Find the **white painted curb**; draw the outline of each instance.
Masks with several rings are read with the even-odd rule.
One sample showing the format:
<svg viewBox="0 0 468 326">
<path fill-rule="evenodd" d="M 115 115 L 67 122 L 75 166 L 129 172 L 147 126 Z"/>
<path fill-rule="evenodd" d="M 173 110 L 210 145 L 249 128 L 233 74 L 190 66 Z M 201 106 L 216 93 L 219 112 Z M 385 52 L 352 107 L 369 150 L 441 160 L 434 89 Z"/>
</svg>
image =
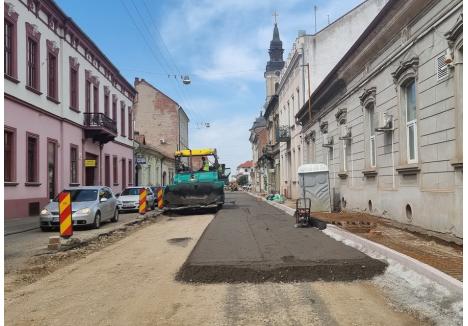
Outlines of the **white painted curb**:
<svg viewBox="0 0 468 326">
<path fill-rule="evenodd" d="M 435 268 L 394 250 L 382 245 L 361 237 L 331 224 L 327 224 L 327 232 L 338 236 L 343 239 L 351 241 L 358 245 L 357 249 L 365 253 L 368 250 L 373 251 L 386 258 L 394 260 L 403 266 L 416 272 L 458 294 L 463 294 L 463 283 L 460 281 L 446 274 Z M 256 198 L 260 198 L 269 204 L 276 207 L 290 215 L 294 215 L 295 210 L 280 203 L 269 201 L 262 197 L 251 193 L 248 193 Z"/>
<path fill-rule="evenodd" d="M 334 225 L 327 224 L 327 232 L 353 242 L 364 249 L 363 252 L 367 250 L 373 251 L 380 255 L 384 256 L 386 258 L 394 260 L 403 266 L 416 272 L 458 294 L 463 294 L 463 283 L 433 267 L 401 253 L 382 245 L 361 237 L 350 232 L 342 229 Z M 358 246 L 356 249 L 360 249 Z"/>
</svg>

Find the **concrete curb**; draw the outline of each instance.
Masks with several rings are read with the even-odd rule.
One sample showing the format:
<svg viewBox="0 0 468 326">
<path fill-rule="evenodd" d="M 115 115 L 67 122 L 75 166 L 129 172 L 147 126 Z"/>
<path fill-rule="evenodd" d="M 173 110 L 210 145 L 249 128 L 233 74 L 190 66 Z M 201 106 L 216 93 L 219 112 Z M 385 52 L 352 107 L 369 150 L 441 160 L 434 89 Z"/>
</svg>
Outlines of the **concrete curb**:
<svg viewBox="0 0 468 326">
<path fill-rule="evenodd" d="M 346 240 L 350 240 L 359 246 L 368 250 L 375 252 L 380 255 L 397 262 L 403 266 L 414 271 L 443 286 L 450 290 L 459 294 L 463 294 L 463 283 L 433 267 L 401 253 L 382 245 L 356 235 L 348 231 L 333 225 L 328 224 L 327 228 L 327 232 L 338 236 Z M 356 249 L 360 250 L 357 246 Z"/>
<path fill-rule="evenodd" d="M 373 251 L 386 258 L 394 260 L 403 266 L 416 272 L 458 294 L 463 294 L 463 282 L 460 281 L 446 274 L 435 268 L 394 250 L 382 245 L 366 239 L 331 224 L 327 224 L 327 232 L 334 234 L 346 240 L 352 241 L 360 247 L 355 248 L 365 253 L 366 250 Z M 290 215 L 294 215 L 295 210 L 282 204 L 266 200 L 265 198 L 251 193 L 247 193 L 252 196 L 259 198 L 271 205 L 276 207 Z"/>
</svg>

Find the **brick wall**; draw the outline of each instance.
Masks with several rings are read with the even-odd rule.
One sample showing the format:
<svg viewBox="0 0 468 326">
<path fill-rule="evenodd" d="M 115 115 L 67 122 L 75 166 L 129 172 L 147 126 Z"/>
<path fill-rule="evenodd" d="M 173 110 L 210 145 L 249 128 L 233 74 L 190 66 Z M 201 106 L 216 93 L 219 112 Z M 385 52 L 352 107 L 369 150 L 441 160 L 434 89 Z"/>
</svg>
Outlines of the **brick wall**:
<svg viewBox="0 0 468 326">
<path fill-rule="evenodd" d="M 141 135 L 145 135 L 146 144 L 156 147 L 158 151 L 169 157 L 173 157 L 179 141 L 179 105 L 174 101 L 163 93 L 143 80 L 135 79 L 135 87 L 138 93 L 137 99 L 134 107 L 135 115 L 135 129 Z M 161 143 L 161 139 L 165 139 L 165 143 Z"/>
</svg>

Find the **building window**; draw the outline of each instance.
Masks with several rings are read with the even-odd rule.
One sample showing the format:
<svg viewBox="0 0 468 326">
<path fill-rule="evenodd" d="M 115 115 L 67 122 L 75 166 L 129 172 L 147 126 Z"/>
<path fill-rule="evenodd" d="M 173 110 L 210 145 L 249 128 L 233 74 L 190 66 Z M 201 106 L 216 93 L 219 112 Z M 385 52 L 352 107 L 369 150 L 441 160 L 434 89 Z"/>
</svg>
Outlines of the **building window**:
<svg viewBox="0 0 468 326">
<path fill-rule="evenodd" d="M 376 165 L 376 147 L 375 130 L 376 126 L 375 119 L 375 105 L 372 101 L 366 107 L 368 115 L 369 137 L 369 161 L 370 167 L 375 167 Z"/>
<path fill-rule="evenodd" d="M 73 184 L 78 184 L 78 146 L 74 145 L 71 145 L 70 150 L 70 183 Z"/>
<path fill-rule="evenodd" d="M 128 175 L 129 185 L 132 185 L 133 183 L 133 167 L 132 160 L 129 160 L 128 163 Z"/>
<path fill-rule="evenodd" d="M 99 87 L 98 85 L 94 85 L 93 88 L 93 102 L 94 112 L 97 113 L 99 112 Z"/>
<path fill-rule="evenodd" d="M 14 182 L 16 178 L 15 174 L 16 160 L 15 154 L 16 152 L 16 133 L 14 129 L 9 128 L 4 130 L 4 182 Z"/>
<path fill-rule="evenodd" d="M 79 67 L 78 59 L 70 56 L 69 58 L 70 78 L 70 108 L 74 110 L 79 111 Z"/>
<path fill-rule="evenodd" d="M 5 3 L 4 18 L 4 68 L 5 76 L 17 78 L 17 24 L 18 14 L 13 9 L 13 5 Z M 15 82 L 19 81 L 13 80 Z"/>
<path fill-rule="evenodd" d="M 78 110 L 78 71 L 72 68 L 70 68 L 70 107 L 74 109 Z"/>
<path fill-rule="evenodd" d="M 122 163 L 121 169 L 122 177 L 122 189 L 125 189 L 126 185 L 127 187 L 126 174 L 127 173 L 126 166 L 126 162 L 125 158 L 122 158 L 121 164 Z"/>
<path fill-rule="evenodd" d="M 26 164 L 27 168 L 26 175 L 26 182 L 38 182 L 39 178 L 38 177 L 38 154 L 39 138 L 37 135 L 33 135 L 28 133 L 27 136 L 27 160 Z"/>
<path fill-rule="evenodd" d="M 109 155 L 105 155 L 105 185 L 108 187 L 110 187 L 110 157 Z"/>
<path fill-rule="evenodd" d="M 91 82 L 88 80 L 86 80 L 85 87 L 85 109 L 88 114 L 91 110 Z"/>
<path fill-rule="evenodd" d="M 132 134 L 133 134 L 132 127 L 133 122 L 132 119 L 132 113 L 130 109 L 129 108 L 128 115 L 128 137 L 129 139 L 133 139 Z"/>
<path fill-rule="evenodd" d="M 105 94 L 104 97 L 104 112 L 105 116 L 109 117 L 109 94 Z"/>
<path fill-rule="evenodd" d="M 28 38 L 27 49 L 27 86 L 32 87 L 30 88 L 38 89 L 38 77 L 39 79 L 38 72 L 38 44 L 32 39 Z"/>
<path fill-rule="evenodd" d="M 118 185 L 118 160 L 117 156 L 113 156 L 113 180 L 114 186 L 117 185 Z"/>
<path fill-rule="evenodd" d="M 116 95 L 113 95 L 112 108 L 112 118 L 116 123 L 117 121 L 117 100 L 115 96 Z"/>
<path fill-rule="evenodd" d="M 408 163 L 414 163 L 418 161 L 417 154 L 417 129 L 416 106 L 416 99 L 415 80 L 411 79 L 404 87 L 404 92 L 406 107 L 405 105 L 406 129 L 407 151 L 407 157 Z"/>
<path fill-rule="evenodd" d="M 41 35 L 38 31 L 37 26 L 25 22 L 26 36 L 26 88 L 27 88 L 35 93 L 40 94 L 40 39 Z"/>
<path fill-rule="evenodd" d="M 55 55 L 49 52 L 48 55 L 48 96 L 53 99 L 57 99 L 57 59 Z"/>
<path fill-rule="evenodd" d="M 13 72 L 13 59 L 16 54 L 14 52 L 13 45 L 14 29 L 14 25 L 10 22 L 6 20 L 4 22 L 4 64 L 5 74 L 13 77 L 14 73 Z"/>
<path fill-rule="evenodd" d="M 121 136 L 124 137 L 125 137 L 125 105 L 122 101 L 121 103 Z"/>
</svg>

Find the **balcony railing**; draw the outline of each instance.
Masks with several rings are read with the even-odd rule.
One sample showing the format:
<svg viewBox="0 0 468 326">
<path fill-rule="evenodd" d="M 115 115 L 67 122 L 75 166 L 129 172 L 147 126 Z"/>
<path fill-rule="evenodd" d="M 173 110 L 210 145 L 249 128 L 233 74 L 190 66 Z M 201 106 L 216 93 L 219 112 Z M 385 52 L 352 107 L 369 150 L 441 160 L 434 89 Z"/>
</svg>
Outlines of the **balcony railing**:
<svg viewBox="0 0 468 326">
<path fill-rule="evenodd" d="M 106 143 L 116 138 L 117 132 L 117 125 L 115 121 L 102 113 L 93 113 L 85 112 L 84 115 L 84 121 L 85 131 L 86 137 L 91 138 L 95 141 L 99 141 L 101 143 Z"/>
<path fill-rule="evenodd" d="M 284 126 L 280 126 L 278 130 L 278 140 L 281 142 L 288 142 L 290 139 L 290 127 L 286 125 Z"/>
<path fill-rule="evenodd" d="M 102 127 L 111 131 L 115 133 L 117 133 L 117 125 L 115 121 L 104 114 L 102 113 L 84 113 L 84 125 L 88 127 Z"/>
</svg>

